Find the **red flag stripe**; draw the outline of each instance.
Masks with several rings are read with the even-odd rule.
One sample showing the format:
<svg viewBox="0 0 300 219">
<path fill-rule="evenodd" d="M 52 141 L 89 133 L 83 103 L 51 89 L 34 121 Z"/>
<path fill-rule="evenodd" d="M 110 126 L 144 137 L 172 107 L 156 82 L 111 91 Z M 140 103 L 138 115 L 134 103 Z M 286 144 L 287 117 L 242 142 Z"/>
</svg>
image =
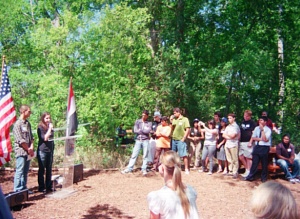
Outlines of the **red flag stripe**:
<svg viewBox="0 0 300 219">
<path fill-rule="evenodd" d="M 69 92 L 68 107 L 68 117 L 76 111 L 75 106 L 75 101 L 74 94 L 72 86 L 72 82 L 70 82 Z"/>
<path fill-rule="evenodd" d="M 0 92 L 0 146 L 0 166 L 9 161 L 10 161 L 10 152 L 12 151 L 12 147 L 9 134 L 10 130 L 9 128 L 16 120 L 16 114 L 13 102 L 13 99 L 11 95 L 11 91 L 10 86 L 7 69 L 5 62 L 3 63 L 2 74 Z"/>
<path fill-rule="evenodd" d="M 0 151 L 0 157 L 8 158 L 6 157 L 8 156 L 11 151 L 12 153 L 12 146 L 11 144 L 9 131 L 8 129 L 4 134 L 1 134 L 0 139 L 1 144 Z"/>
<path fill-rule="evenodd" d="M 0 117 L 0 130 L 5 130 L 9 128 L 16 120 L 16 113 L 14 107 L 13 101 L 11 97 L 9 100 L 2 104 L 0 105 L 2 106 L 0 110 L 1 110 Z"/>
</svg>

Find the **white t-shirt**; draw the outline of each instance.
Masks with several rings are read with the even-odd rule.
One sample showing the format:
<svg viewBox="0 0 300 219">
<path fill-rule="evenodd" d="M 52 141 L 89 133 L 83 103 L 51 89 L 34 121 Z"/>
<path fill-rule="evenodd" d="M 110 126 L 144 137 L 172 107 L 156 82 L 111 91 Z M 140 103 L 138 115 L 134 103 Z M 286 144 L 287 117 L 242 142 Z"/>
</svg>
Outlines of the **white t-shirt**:
<svg viewBox="0 0 300 219">
<path fill-rule="evenodd" d="M 238 147 L 240 135 L 240 129 L 238 125 L 237 125 L 235 121 L 233 124 L 229 124 L 225 129 L 225 134 L 236 134 L 235 138 L 231 139 L 227 139 L 225 145 L 226 148 L 229 148 Z"/>
<path fill-rule="evenodd" d="M 176 192 L 166 186 L 164 186 L 159 190 L 150 192 L 147 197 L 149 210 L 153 212 L 155 214 L 160 215 L 160 219 L 184 219 L 184 213 L 179 196 Z M 196 204 L 197 194 L 194 188 L 188 185 L 186 189 L 187 196 L 189 200 L 190 204 L 190 214 L 188 218 L 186 219 L 199 219 L 198 211 L 197 208 Z"/>
<path fill-rule="evenodd" d="M 205 130 L 205 138 L 204 145 L 212 146 L 216 146 L 216 138 L 218 134 L 213 134 L 210 132 Z M 218 133 L 218 129 L 212 129 L 212 131 L 216 131 L 216 133 Z"/>
</svg>

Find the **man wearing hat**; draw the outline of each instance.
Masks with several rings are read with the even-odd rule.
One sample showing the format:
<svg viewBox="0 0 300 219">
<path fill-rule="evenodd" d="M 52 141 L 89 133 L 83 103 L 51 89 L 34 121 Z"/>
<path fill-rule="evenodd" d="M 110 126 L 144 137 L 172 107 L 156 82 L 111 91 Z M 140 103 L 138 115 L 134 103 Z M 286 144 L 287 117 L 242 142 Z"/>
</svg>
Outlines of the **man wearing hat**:
<svg viewBox="0 0 300 219">
<path fill-rule="evenodd" d="M 150 133 L 151 139 L 150 137 L 149 146 L 148 161 L 148 165 L 151 166 L 154 160 L 156 149 L 156 138 L 157 140 L 156 133 L 155 135 L 158 125 L 162 124 L 161 123 L 161 115 L 159 111 L 155 111 L 157 112 L 154 112 L 154 118 L 153 116 L 154 121 L 152 123 L 152 129 Z"/>
</svg>

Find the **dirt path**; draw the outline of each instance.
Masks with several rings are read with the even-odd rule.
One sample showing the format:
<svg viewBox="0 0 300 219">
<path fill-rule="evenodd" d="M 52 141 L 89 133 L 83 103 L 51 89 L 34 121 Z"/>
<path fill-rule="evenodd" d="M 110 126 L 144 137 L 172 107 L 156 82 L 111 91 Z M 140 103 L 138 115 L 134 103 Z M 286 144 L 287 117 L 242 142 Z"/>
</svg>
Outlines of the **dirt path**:
<svg viewBox="0 0 300 219">
<path fill-rule="evenodd" d="M 160 189 L 163 185 L 163 181 L 159 174 L 151 173 L 147 177 L 143 177 L 139 171 L 132 174 L 124 175 L 117 171 L 89 171 L 84 173 L 84 180 L 73 186 L 77 192 L 73 195 L 64 199 L 59 199 L 47 198 L 42 194 L 37 192 L 37 176 L 36 172 L 30 172 L 29 176 L 28 187 L 34 190 L 34 194 L 29 196 L 29 201 L 24 204 L 22 208 L 16 209 L 13 213 L 14 218 L 21 219 L 36 219 L 40 218 L 51 219 L 65 218 L 82 219 L 105 218 L 103 219 L 117 218 L 132 219 L 130 218 L 144 219 L 149 218 L 149 212 L 147 206 L 146 196 L 151 191 Z M 197 205 L 201 217 L 205 219 L 212 218 L 218 219 L 223 218 L 235 218 L 239 219 L 252 217 L 248 204 L 254 187 L 259 185 L 261 181 L 247 182 L 240 180 L 235 180 L 230 177 L 221 175 L 216 173 L 210 176 L 204 173 L 191 172 L 190 176 L 183 173 L 183 178 L 184 182 L 193 186 L 198 193 Z M 11 192 L 13 185 L 13 172 L 5 171 L 0 171 L 0 180 L 2 189 L 4 193 Z M 298 204 L 298 209 L 300 213 L 300 184 L 293 184 L 281 179 L 275 179 L 290 188 Z"/>
</svg>

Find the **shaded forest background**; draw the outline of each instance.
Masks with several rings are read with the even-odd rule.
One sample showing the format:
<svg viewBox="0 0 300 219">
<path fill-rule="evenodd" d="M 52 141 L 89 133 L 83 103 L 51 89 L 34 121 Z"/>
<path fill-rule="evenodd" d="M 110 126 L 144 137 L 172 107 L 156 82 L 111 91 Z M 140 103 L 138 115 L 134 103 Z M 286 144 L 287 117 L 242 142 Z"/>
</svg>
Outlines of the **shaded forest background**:
<svg viewBox="0 0 300 219">
<path fill-rule="evenodd" d="M 77 140 L 78 161 L 89 163 L 88 166 L 116 166 L 116 157 L 123 156 L 124 151 L 114 147 L 113 141 L 106 141 L 114 136 L 115 128 L 121 123 L 125 123 L 125 129 L 131 129 L 136 119 L 140 117 L 142 109 L 148 109 L 152 115 L 155 110 L 160 110 L 163 115 L 171 115 L 173 107 L 184 108 L 184 114 L 191 120 L 196 117 L 206 121 L 212 117 L 215 111 L 219 111 L 224 115 L 233 112 L 237 114 L 238 123 L 243 119 L 243 110 L 252 109 L 255 120 L 262 110 L 269 111 L 269 117 L 281 127 L 283 133 L 290 133 L 294 145 L 300 145 L 299 123 L 300 119 L 300 88 L 299 84 L 300 42 L 300 2 L 284 0 L 263 1 L 207 0 L 140 0 L 132 1 L 78 0 L 7 0 L 0 3 L 0 50 L 10 67 L 9 74 L 15 106 L 19 108 L 20 104 L 25 103 L 31 106 L 33 113 L 30 119 L 33 127 L 37 126 L 40 114 L 45 111 L 50 111 L 55 127 L 64 127 L 66 119 L 66 103 L 69 81 L 72 76 L 78 117 L 80 123 L 90 123 L 80 127 L 78 133 L 83 136 Z M 273 140 L 278 141 L 281 137 L 276 135 Z M 125 151 L 126 156 L 131 151 Z M 283 48 L 277 48 L 282 44 Z"/>
</svg>

